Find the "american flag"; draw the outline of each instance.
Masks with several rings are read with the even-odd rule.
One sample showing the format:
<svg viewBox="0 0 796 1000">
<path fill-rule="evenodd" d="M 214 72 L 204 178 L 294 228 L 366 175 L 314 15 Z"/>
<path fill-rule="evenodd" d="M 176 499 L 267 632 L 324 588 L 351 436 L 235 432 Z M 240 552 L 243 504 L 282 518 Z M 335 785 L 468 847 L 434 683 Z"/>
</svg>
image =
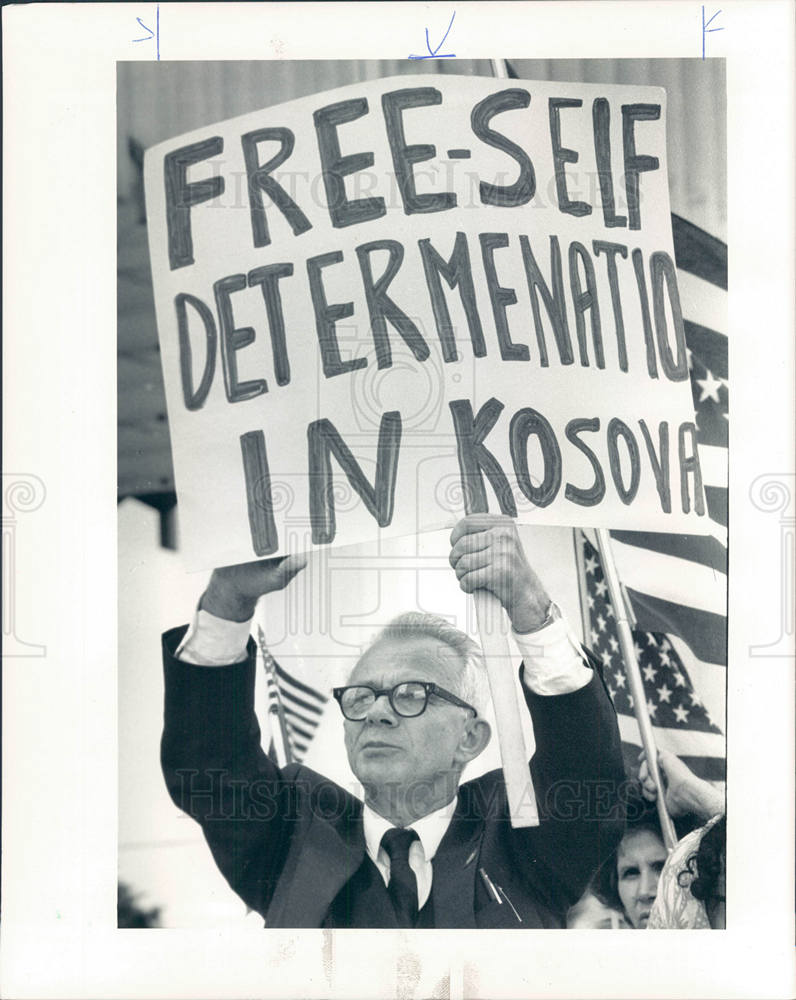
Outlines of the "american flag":
<svg viewBox="0 0 796 1000">
<path fill-rule="evenodd" d="M 275 738 L 280 738 L 284 746 L 286 762 L 300 762 L 305 756 L 323 714 L 328 697 L 290 674 L 274 658 L 267 647 L 262 629 L 258 627 L 258 651 L 266 676 L 269 717 L 274 728 L 278 727 L 278 737 L 272 730 L 272 745 Z"/>
<path fill-rule="evenodd" d="M 674 752 L 698 775 L 709 780 L 724 780 L 724 735 L 701 700 L 686 666 L 667 633 L 637 628 L 633 630 L 635 651 L 642 677 L 647 708 L 654 730 L 657 747 Z M 636 770 L 640 741 L 616 626 L 615 611 L 611 603 L 598 552 L 582 532 L 580 540 L 583 550 L 589 620 L 588 646 L 602 663 L 604 678 L 618 715 L 627 771 L 632 774 Z"/>
<path fill-rule="evenodd" d="M 658 745 L 677 753 L 702 778 L 724 780 L 726 751 L 724 734 L 726 695 L 726 666 L 728 375 L 726 325 L 727 245 L 673 214 L 674 245 L 683 312 L 699 448 L 711 534 L 704 536 L 645 532 L 611 531 L 611 544 L 617 570 L 628 595 L 637 625 L 634 635 L 650 715 Z M 636 759 L 640 742 L 618 647 L 618 638 L 598 554 L 588 537 L 581 532 L 577 550 L 586 576 L 583 597 L 588 605 L 588 629 L 594 650 L 604 663 L 606 679 L 614 699 L 627 756 Z"/>
</svg>

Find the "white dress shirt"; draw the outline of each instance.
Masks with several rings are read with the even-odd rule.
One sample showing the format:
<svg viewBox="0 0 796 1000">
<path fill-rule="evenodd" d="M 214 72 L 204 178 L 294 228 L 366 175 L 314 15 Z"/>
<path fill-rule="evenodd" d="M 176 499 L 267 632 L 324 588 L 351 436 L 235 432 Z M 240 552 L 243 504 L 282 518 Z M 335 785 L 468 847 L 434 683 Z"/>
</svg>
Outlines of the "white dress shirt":
<svg viewBox="0 0 796 1000">
<path fill-rule="evenodd" d="M 408 828 L 415 831 L 419 839 L 410 844 L 408 860 L 409 865 L 416 877 L 418 894 L 418 907 L 422 908 L 430 895 L 433 875 L 432 861 L 450 823 L 456 806 L 455 796 L 450 803 L 412 823 Z M 368 806 L 364 804 L 363 813 L 364 832 L 367 853 L 378 869 L 386 886 L 390 877 L 390 859 L 381 844 L 382 836 L 393 827 L 392 823 L 375 812 Z"/>
</svg>

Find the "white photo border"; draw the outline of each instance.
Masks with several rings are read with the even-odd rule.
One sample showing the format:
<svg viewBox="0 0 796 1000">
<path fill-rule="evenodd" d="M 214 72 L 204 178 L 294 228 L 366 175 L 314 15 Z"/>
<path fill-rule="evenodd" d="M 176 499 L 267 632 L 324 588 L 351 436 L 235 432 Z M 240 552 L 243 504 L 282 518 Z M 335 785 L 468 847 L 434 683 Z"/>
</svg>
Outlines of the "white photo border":
<svg viewBox="0 0 796 1000">
<path fill-rule="evenodd" d="M 730 429 L 730 578 L 728 728 L 728 928 L 725 932 L 677 937 L 470 931 L 270 931 L 251 940 L 248 933 L 116 930 L 117 861 L 115 163 L 116 60 L 154 57 L 151 44 L 132 42 L 156 18 L 156 3 L 15 5 L 4 7 L 4 476 L 33 475 L 47 494 L 18 544 L 12 577 L 19 634 L 46 648 L 46 654 L 5 659 L 2 994 L 11 997 L 423 997 L 595 996 L 630 997 L 789 996 L 793 994 L 793 656 L 754 657 L 748 651 L 777 637 L 782 607 L 780 520 L 752 502 L 752 483 L 764 474 L 793 491 L 793 403 L 794 323 L 793 4 L 788 2 L 722 3 L 721 31 L 707 36 L 708 53 L 728 60 L 729 330 L 733 401 Z M 702 54 L 702 4 L 677 2 L 649 4 L 611 3 L 310 4 L 164 3 L 158 7 L 162 59 L 407 58 L 456 9 L 453 50 L 461 58 L 653 58 Z"/>
</svg>

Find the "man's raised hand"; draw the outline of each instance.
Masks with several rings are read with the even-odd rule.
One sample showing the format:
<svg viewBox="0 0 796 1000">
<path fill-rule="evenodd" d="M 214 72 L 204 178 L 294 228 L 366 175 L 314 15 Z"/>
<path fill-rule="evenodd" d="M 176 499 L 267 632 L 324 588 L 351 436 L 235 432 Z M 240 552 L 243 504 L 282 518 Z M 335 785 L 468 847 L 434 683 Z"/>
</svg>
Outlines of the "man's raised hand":
<svg viewBox="0 0 796 1000">
<path fill-rule="evenodd" d="M 544 624 L 551 601 L 541 581 L 528 563 L 513 519 L 504 516 L 485 514 L 472 514 L 461 519 L 454 528 L 450 539 L 451 545 L 450 562 L 456 573 L 461 589 L 468 593 L 481 589 L 489 590 L 499 599 L 517 632 L 532 632 Z"/>
<path fill-rule="evenodd" d="M 302 554 L 255 561 L 215 569 L 199 604 L 200 609 L 227 620 L 242 622 L 251 619 L 258 599 L 266 593 L 283 589 L 307 564 L 307 557 Z"/>
</svg>

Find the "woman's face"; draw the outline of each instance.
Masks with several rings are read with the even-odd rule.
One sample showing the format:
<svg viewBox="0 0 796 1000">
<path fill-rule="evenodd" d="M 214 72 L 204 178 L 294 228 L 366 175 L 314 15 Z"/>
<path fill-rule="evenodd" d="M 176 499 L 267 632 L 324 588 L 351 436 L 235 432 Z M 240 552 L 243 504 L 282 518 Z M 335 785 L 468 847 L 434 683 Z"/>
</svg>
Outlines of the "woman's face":
<svg viewBox="0 0 796 1000">
<path fill-rule="evenodd" d="M 656 896 L 659 878 L 667 855 L 663 842 L 653 831 L 643 829 L 626 833 L 617 850 L 617 883 L 618 893 L 626 914 L 634 929 L 646 928 L 651 908 Z"/>
</svg>

